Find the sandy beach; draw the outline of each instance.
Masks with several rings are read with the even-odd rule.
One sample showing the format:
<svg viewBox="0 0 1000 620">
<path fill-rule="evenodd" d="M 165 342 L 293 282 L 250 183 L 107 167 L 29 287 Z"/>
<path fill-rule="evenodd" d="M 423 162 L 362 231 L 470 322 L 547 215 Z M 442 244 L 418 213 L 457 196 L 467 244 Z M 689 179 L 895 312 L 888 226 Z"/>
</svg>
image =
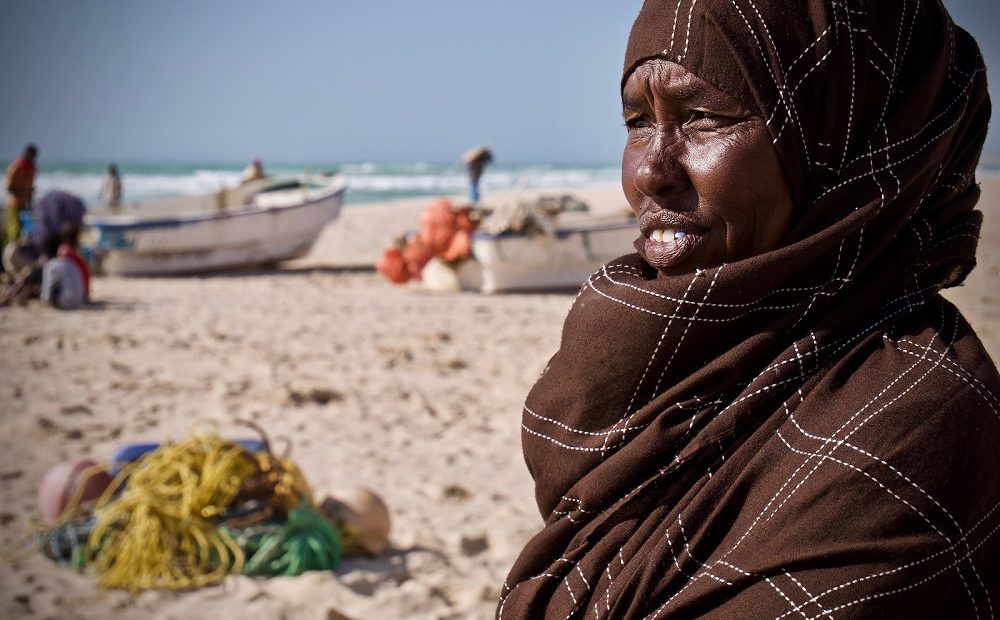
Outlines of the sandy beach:
<svg viewBox="0 0 1000 620">
<path fill-rule="evenodd" d="M 491 617 L 505 574 L 526 540 L 540 527 L 531 481 L 520 454 L 520 417 L 523 398 L 559 342 L 561 323 L 574 298 L 572 293 L 516 294 L 435 293 L 391 285 L 370 268 L 394 235 L 415 227 L 423 199 L 347 207 L 340 219 L 325 229 L 311 255 L 278 268 L 190 278 L 97 279 L 93 286 L 94 305 L 78 312 L 60 312 L 39 304 L 0 309 L 2 433 L 0 440 L 0 618 L 104 619 L 195 618 L 379 619 L 383 618 L 456 619 Z M 355 484 L 375 488 L 388 502 L 393 520 L 390 553 L 379 559 L 350 559 L 335 572 L 265 580 L 234 576 L 220 586 L 180 593 L 148 592 L 136 596 L 95 588 L 93 575 L 72 573 L 23 548 L 39 518 L 34 489 L 52 464 L 70 456 L 106 459 L 124 442 L 182 439 L 201 421 L 213 420 L 226 437 L 253 436 L 233 421 L 251 420 L 292 444 L 292 455 L 318 494 Z M 980 208 L 986 215 L 977 268 L 964 286 L 947 294 L 964 312 L 996 360 L 1000 352 L 1000 177 L 985 177 Z M 619 188 L 568 190 L 601 212 L 627 207 Z M 503 203 L 519 196 L 511 193 L 486 195 L 487 202 Z"/>
</svg>

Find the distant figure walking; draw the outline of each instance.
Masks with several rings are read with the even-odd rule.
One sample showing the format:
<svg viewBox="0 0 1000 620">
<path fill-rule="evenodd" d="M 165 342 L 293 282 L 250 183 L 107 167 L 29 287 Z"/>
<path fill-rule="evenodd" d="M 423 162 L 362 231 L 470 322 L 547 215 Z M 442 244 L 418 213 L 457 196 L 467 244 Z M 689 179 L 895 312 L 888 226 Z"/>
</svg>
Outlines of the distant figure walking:
<svg viewBox="0 0 1000 620">
<path fill-rule="evenodd" d="M 493 157 L 489 148 L 483 146 L 470 150 L 463 155 L 463 160 L 467 167 L 470 184 L 470 198 L 473 204 L 478 204 L 480 200 L 479 181 L 484 169 L 488 163 L 492 161 Z"/>
<path fill-rule="evenodd" d="M 38 149 L 35 144 L 28 144 L 21 155 L 11 163 L 6 172 L 6 185 L 8 197 L 4 212 L 4 220 L 0 238 L 0 248 L 11 242 L 17 241 L 21 233 L 20 214 L 30 208 L 34 187 Z"/>
<path fill-rule="evenodd" d="M 108 168 L 105 176 L 102 182 L 100 193 L 100 202 L 101 206 L 113 209 L 117 209 L 121 206 L 122 200 L 122 182 L 116 164 L 111 163 Z"/>
<path fill-rule="evenodd" d="M 241 184 L 245 184 L 257 180 L 263 179 L 267 176 L 262 167 L 261 159 L 254 159 L 244 170 L 241 177 Z"/>
</svg>

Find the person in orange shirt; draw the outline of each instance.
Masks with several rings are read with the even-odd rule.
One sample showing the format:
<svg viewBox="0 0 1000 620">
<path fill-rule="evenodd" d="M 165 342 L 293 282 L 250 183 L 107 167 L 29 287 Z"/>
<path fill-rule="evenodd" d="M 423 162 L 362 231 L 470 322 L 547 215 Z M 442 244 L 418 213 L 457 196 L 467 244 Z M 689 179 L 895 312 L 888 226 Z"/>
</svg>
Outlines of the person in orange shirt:
<svg viewBox="0 0 1000 620">
<path fill-rule="evenodd" d="M 8 197 L 4 213 L 4 220 L 2 233 L 2 246 L 19 239 L 21 231 L 20 213 L 30 208 L 34 187 L 34 180 L 36 172 L 36 166 L 35 161 L 38 154 L 38 148 L 33 144 L 29 144 L 25 148 L 21 156 L 14 160 L 7 169 L 6 182 Z"/>
</svg>

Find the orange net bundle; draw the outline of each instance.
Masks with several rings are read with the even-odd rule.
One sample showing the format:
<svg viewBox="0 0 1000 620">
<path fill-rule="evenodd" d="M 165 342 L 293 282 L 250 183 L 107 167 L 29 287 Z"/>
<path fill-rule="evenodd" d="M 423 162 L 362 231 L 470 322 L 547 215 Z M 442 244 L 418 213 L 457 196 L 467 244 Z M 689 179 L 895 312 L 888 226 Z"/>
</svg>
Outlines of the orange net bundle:
<svg viewBox="0 0 1000 620">
<path fill-rule="evenodd" d="M 470 216 L 470 208 L 457 208 L 445 198 L 438 198 L 430 203 L 422 212 L 420 218 L 420 228 L 417 234 L 386 250 L 375 268 L 392 282 L 399 284 L 404 283 L 411 279 L 420 279 L 421 270 L 434 257 L 450 262 L 457 261 L 469 256 L 471 252 L 472 233 L 476 227 L 476 223 Z"/>
</svg>

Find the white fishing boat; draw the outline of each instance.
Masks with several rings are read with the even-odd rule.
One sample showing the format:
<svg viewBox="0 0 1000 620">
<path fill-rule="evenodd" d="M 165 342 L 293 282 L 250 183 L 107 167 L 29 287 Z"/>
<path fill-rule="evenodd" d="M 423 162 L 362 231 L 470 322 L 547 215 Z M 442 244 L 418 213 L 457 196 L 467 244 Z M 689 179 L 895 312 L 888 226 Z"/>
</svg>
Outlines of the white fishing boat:
<svg viewBox="0 0 1000 620">
<path fill-rule="evenodd" d="M 95 258 L 100 272 L 112 275 L 138 276 L 194 273 L 272 263 L 302 256 L 311 249 L 323 227 L 338 216 L 342 206 L 346 183 L 339 177 L 313 177 L 308 179 L 265 179 L 209 194 L 173 198 L 139 204 L 117 213 L 97 212 L 88 215 L 86 222 L 92 234 Z"/>
<path fill-rule="evenodd" d="M 473 234 L 472 252 L 476 262 L 458 272 L 464 288 L 476 288 L 485 293 L 577 288 L 602 265 L 613 259 L 633 251 L 633 243 L 639 233 L 635 218 L 612 217 L 598 218 L 588 217 L 578 218 L 560 218 L 552 230 L 546 233 L 531 234 L 508 231 L 495 233 L 478 231 Z"/>
</svg>

